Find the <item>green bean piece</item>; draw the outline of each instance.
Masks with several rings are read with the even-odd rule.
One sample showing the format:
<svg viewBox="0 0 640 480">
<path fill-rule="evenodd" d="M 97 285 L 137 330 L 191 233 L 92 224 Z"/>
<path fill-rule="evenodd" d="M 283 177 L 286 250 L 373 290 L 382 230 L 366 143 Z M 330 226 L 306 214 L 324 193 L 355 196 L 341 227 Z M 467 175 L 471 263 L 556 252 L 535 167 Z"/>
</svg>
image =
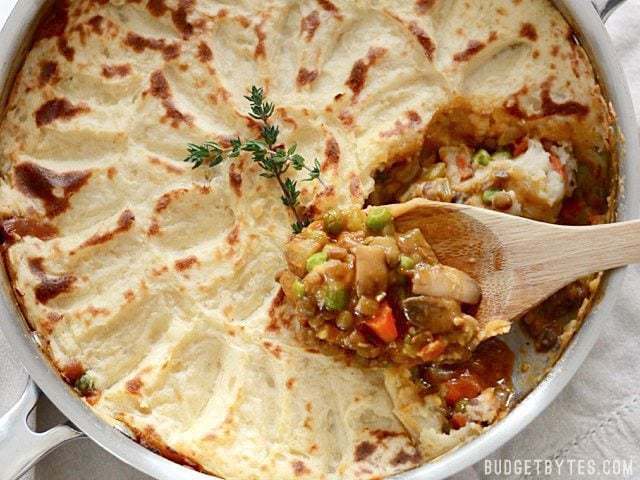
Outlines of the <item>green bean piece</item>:
<svg viewBox="0 0 640 480">
<path fill-rule="evenodd" d="M 74 386 L 79 392 L 84 393 L 92 392 L 95 388 L 95 380 L 92 374 L 85 372 L 80 378 L 76 380 Z"/>
</svg>

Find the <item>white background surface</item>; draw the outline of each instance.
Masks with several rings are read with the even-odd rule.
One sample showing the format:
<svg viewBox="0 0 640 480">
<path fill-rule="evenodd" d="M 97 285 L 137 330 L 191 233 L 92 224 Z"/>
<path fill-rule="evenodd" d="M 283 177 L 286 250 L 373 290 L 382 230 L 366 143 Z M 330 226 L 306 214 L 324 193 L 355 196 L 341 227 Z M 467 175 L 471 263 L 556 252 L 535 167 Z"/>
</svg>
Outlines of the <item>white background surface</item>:
<svg viewBox="0 0 640 480">
<path fill-rule="evenodd" d="M 629 269 L 626 283 L 603 335 L 586 361 L 569 385 L 552 405 L 524 431 L 505 447 L 490 457 L 494 459 L 546 460 L 551 459 L 577 462 L 591 460 L 599 467 L 604 461 L 617 459 L 632 463 L 633 476 L 606 476 L 600 472 L 588 477 L 569 474 L 545 476 L 550 479 L 581 478 L 607 479 L 612 478 L 640 479 L 640 282 L 640 267 L 634 266 Z M 116 460 L 88 440 L 79 440 L 63 446 L 39 464 L 35 471 L 35 480 L 142 480 L 150 478 Z M 608 27 L 631 85 L 636 111 L 640 113 L 640 0 L 629 0 L 628 4 L 613 16 Z M 0 335 L 0 415 L 18 398 L 27 376 L 13 360 L 4 338 Z M 62 420 L 61 414 L 45 399 L 41 399 L 37 411 L 39 428 L 45 428 Z M 477 466 L 456 476 L 454 480 L 538 478 L 535 476 L 484 476 L 484 465 L 481 461 Z M 4 23 L 16 0 L 0 0 L 0 27 Z"/>
</svg>

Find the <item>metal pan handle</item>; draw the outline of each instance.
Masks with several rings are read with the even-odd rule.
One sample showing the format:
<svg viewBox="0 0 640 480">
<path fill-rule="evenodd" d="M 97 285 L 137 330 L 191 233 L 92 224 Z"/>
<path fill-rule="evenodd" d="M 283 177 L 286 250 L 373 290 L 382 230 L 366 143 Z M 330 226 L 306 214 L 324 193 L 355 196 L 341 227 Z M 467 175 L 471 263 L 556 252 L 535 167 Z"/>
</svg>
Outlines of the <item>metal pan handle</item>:
<svg viewBox="0 0 640 480">
<path fill-rule="evenodd" d="M 59 425 L 43 433 L 35 433 L 27 424 L 27 417 L 34 407 L 38 398 L 38 390 L 34 382 L 29 378 L 26 388 L 18 402 L 5 415 L 0 418 L 0 463 L 3 473 L 2 480 L 16 480 L 33 466 L 40 459 L 57 447 L 70 440 L 84 435 L 78 431 L 67 425 Z"/>
<path fill-rule="evenodd" d="M 598 13 L 604 22 L 608 20 L 610 16 L 617 8 L 623 4 L 627 0 L 591 0 Z"/>
</svg>

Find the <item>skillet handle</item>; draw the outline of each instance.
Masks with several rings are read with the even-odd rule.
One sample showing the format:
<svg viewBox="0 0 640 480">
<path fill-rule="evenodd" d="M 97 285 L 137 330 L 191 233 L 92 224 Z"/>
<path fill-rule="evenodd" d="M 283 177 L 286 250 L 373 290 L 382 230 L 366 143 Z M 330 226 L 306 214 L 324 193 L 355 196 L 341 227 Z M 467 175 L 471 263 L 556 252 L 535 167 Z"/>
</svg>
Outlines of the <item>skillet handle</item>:
<svg viewBox="0 0 640 480">
<path fill-rule="evenodd" d="M 30 429 L 27 423 L 27 417 L 34 407 L 38 398 L 38 390 L 34 382 L 30 379 L 20 399 L 4 416 L 0 417 L 0 463 L 3 472 L 2 480 L 16 480 L 33 466 L 40 459 L 55 448 L 72 439 L 83 436 L 82 433 L 66 425 L 59 425 L 43 433 L 37 433 Z"/>
<path fill-rule="evenodd" d="M 591 0 L 598 13 L 604 22 L 606 22 L 614 11 L 627 0 Z"/>
</svg>

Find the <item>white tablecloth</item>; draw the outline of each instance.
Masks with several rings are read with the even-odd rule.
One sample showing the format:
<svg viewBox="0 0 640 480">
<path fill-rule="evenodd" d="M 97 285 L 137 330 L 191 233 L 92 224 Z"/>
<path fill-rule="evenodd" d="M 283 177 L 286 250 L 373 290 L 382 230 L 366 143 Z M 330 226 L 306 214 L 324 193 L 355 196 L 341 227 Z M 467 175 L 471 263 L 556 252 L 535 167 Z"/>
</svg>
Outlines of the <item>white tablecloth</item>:
<svg viewBox="0 0 640 480">
<path fill-rule="evenodd" d="M 640 341 L 640 267 L 631 267 L 617 305 L 601 338 L 575 377 L 554 403 L 524 431 L 506 446 L 492 455 L 490 459 L 522 460 L 521 469 L 527 460 L 532 469 L 533 462 L 547 460 L 564 461 L 560 470 L 554 469 L 550 475 L 498 475 L 485 473 L 486 463 L 482 462 L 456 476 L 454 480 L 537 478 L 559 479 L 570 478 L 640 478 L 640 378 L 639 373 Z M 41 462 L 35 470 L 35 480 L 141 480 L 149 478 L 115 459 L 88 440 L 79 440 L 65 445 Z M 636 110 L 640 113 L 640 0 L 631 0 L 609 20 L 608 27 L 631 84 Z M 27 376 L 13 359 L 4 338 L 0 335 L 0 413 L 4 413 L 20 394 Z M 55 424 L 62 416 L 46 399 L 41 399 L 37 411 L 37 421 L 40 428 Z M 0 0 L 0 26 L 4 21 L 16 0 Z M 579 467 L 588 474 L 591 466 L 593 475 L 578 475 Z M 627 474 L 614 474 L 615 469 L 627 469 Z M 571 462 L 574 475 L 569 476 Z M 509 465 L 502 461 L 502 466 L 505 470 Z M 518 468 L 518 464 L 511 463 L 511 468 Z M 633 473 L 628 474 L 629 464 Z M 33 471 L 27 477 L 33 478 Z"/>
</svg>

